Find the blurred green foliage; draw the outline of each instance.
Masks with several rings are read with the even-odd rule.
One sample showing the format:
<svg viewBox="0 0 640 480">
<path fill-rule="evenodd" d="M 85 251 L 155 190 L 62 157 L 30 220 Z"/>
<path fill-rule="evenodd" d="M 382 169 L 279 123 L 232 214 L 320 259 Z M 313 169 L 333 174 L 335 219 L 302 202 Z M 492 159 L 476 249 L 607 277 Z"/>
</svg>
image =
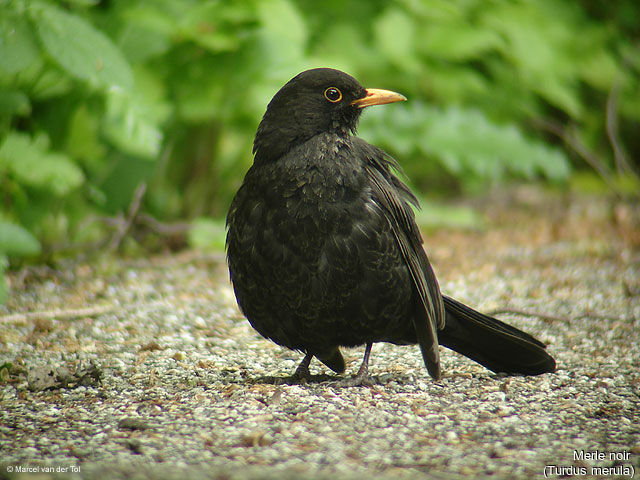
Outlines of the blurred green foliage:
<svg viewBox="0 0 640 480">
<path fill-rule="evenodd" d="M 417 0 L 373 1 L 251 0 L 240 2 L 217 0 L 0 0 L 0 273 L 8 260 L 101 239 L 109 223 L 88 220 L 125 212 L 139 184 L 148 185 L 142 209 L 161 223 L 180 218 L 221 218 L 251 159 L 251 140 L 267 102 L 282 84 L 301 70 L 318 66 L 331 66 L 352 73 L 366 86 L 394 89 L 407 95 L 409 103 L 369 110 L 361 123 L 361 135 L 397 156 L 415 185 L 424 191 L 458 190 L 519 177 L 565 182 L 573 169 L 585 169 L 584 157 L 573 153 L 583 146 L 606 172 L 629 174 L 630 160 L 640 158 L 640 117 L 640 4 L 634 0 L 611 3 L 590 0 L 558 2 L 551 0 Z M 220 228 L 204 220 L 205 230 Z M 0 283 L 0 298 L 7 288 Z"/>
</svg>

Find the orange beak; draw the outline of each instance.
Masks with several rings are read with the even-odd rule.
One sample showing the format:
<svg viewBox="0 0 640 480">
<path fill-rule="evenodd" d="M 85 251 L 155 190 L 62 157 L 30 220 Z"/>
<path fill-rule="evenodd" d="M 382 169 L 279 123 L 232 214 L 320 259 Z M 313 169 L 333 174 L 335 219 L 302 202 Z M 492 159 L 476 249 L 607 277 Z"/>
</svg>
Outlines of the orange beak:
<svg viewBox="0 0 640 480">
<path fill-rule="evenodd" d="M 368 106 L 386 104 L 401 101 L 407 101 L 406 97 L 398 93 L 392 91 L 380 89 L 370 89 L 366 89 L 366 96 L 351 102 L 351 105 L 357 106 L 359 108 L 363 108 Z"/>
</svg>

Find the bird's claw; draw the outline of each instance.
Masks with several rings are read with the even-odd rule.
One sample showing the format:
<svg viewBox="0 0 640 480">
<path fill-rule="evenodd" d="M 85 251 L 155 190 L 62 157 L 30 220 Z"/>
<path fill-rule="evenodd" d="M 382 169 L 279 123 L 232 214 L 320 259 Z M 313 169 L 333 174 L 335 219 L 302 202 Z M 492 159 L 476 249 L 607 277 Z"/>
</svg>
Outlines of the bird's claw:
<svg viewBox="0 0 640 480">
<path fill-rule="evenodd" d="M 355 375 L 355 376 L 341 380 L 335 383 L 335 386 L 340 388 L 349 387 L 365 386 L 370 387 L 376 385 L 378 382 L 371 376 L 367 374 L 362 375 L 360 374 Z"/>
</svg>

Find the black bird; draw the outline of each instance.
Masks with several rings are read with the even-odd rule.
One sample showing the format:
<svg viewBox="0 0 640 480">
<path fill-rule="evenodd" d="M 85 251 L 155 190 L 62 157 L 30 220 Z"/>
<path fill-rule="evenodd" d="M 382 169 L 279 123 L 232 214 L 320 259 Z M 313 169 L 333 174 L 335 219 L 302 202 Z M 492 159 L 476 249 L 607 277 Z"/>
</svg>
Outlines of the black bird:
<svg viewBox="0 0 640 480">
<path fill-rule="evenodd" d="M 387 153 L 355 136 L 357 123 L 364 107 L 407 100 L 403 95 L 385 90 L 363 88 L 353 77 L 335 69 L 321 68 L 304 71 L 284 85 L 271 100 L 257 131 L 253 147 L 254 161 L 232 203 L 227 218 L 227 253 L 229 270 L 238 304 L 253 327 L 263 336 L 306 355 L 292 378 L 300 380 L 309 379 L 309 364 L 314 356 L 335 372 L 342 373 L 346 367 L 339 347 L 366 345 L 363 362 L 357 375 L 347 385 L 368 382 L 368 362 L 372 343 L 419 344 L 426 367 L 435 380 L 441 376 L 438 344 L 459 352 L 495 372 L 532 375 L 555 371 L 555 361 L 545 350 L 545 345 L 530 335 L 441 294 L 434 272 L 424 251 L 411 206 L 419 203 L 408 187 L 395 176 L 401 169 Z"/>
</svg>

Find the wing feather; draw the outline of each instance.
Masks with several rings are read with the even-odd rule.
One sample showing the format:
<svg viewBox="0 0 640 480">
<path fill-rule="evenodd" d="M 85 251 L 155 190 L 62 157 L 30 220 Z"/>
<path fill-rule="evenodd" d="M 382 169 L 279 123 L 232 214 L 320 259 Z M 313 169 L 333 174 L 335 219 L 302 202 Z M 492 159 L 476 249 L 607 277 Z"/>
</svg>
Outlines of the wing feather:
<svg viewBox="0 0 640 480">
<path fill-rule="evenodd" d="M 422 238 L 415 222 L 415 217 L 409 203 L 418 206 L 418 202 L 407 186 L 394 175 L 392 169 L 399 171 L 399 166 L 381 150 L 363 142 L 358 147 L 364 151 L 368 161 L 365 168 L 371 182 L 373 196 L 378 204 L 382 207 L 411 276 L 424 315 L 413 315 L 412 319 L 425 364 L 432 377 L 440 379 L 440 369 L 437 330 L 444 328 L 445 318 L 444 305 L 436 277 L 427 256 L 422 247 Z"/>
</svg>

